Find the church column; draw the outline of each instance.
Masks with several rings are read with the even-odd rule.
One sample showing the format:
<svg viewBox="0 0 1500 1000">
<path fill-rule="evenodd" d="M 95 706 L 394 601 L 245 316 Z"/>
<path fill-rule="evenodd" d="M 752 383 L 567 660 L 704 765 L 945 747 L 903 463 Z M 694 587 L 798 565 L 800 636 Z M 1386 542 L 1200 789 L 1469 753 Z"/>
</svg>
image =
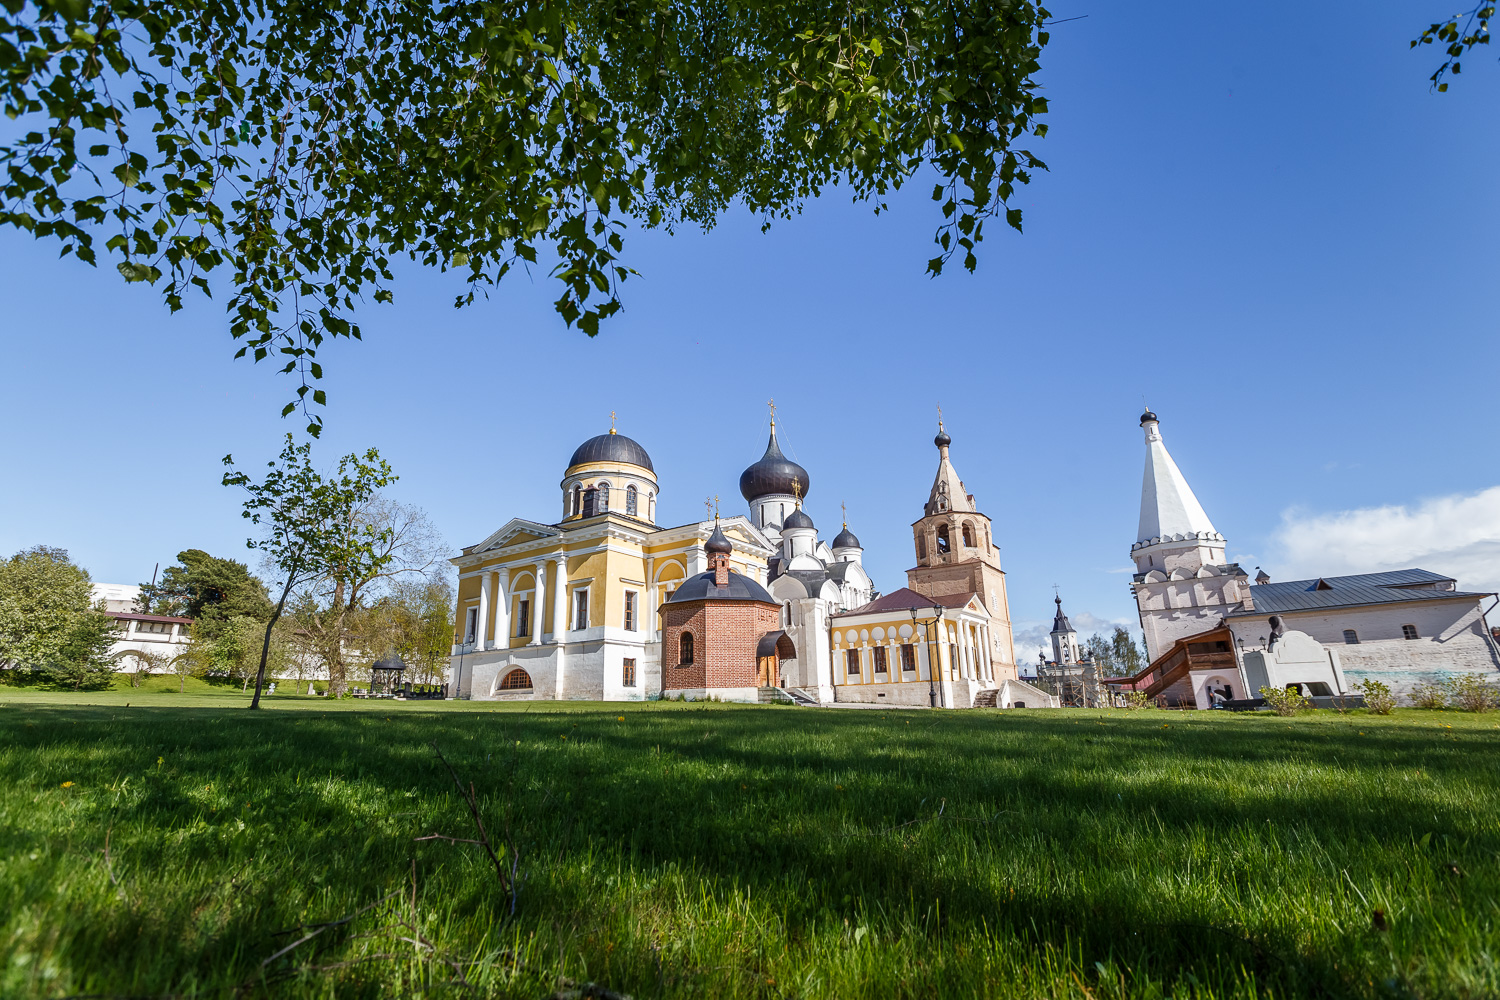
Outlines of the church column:
<svg viewBox="0 0 1500 1000">
<path fill-rule="evenodd" d="M 539 560 L 534 567 L 535 587 L 532 598 L 532 605 L 529 625 L 532 633 L 528 646 L 541 646 L 544 627 L 546 560 Z"/>
<path fill-rule="evenodd" d="M 508 568 L 501 568 L 496 574 L 494 628 L 494 638 L 493 643 L 495 648 L 504 649 L 509 648 L 509 621 L 510 605 L 509 578 L 510 572 Z"/>
<path fill-rule="evenodd" d="M 556 659 L 556 697 L 560 700 L 565 696 L 565 646 L 569 612 L 570 614 L 566 554 L 559 552 L 556 558 L 556 570 L 554 590 L 553 641 L 557 644 Z"/>
<path fill-rule="evenodd" d="M 474 648 L 476 652 L 486 649 L 486 636 L 488 621 L 488 607 L 491 597 L 491 584 L 492 574 L 486 570 L 480 573 L 480 596 L 477 614 Z"/>
<path fill-rule="evenodd" d="M 641 627 L 649 642 L 659 639 L 659 617 L 656 613 L 658 603 L 654 567 L 654 557 L 648 555 L 645 560 L 646 584 L 643 595 L 643 603 L 638 612 L 641 617 Z"/>
</svg>

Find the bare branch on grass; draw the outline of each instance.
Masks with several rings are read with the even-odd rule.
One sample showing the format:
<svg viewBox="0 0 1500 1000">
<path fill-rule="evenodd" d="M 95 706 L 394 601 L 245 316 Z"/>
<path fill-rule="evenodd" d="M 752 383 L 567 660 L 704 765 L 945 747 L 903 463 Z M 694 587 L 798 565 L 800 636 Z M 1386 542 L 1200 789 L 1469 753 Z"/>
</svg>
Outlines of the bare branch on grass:
<svg viewBox="0 0 1500 1000">
<path fill-rule="evenodd" d="M 514 916 L 517 904 L 518 884 L 517 878 L 519 855 L 507 819 L 504 831 L 505 841 L 504 846 L 512 861 L 508 871 L 491 844 L 490 836 L 484 825 L 477 802 L 477 796 L 472 781 L 466 787 L 451 764 L 447 761 L 436 743 L 431 743 L 434 752 L 450 773 L 469 811 L 479 836 L 478 840 L 456 838 L 435 834 L 416 839 L 421 840 L 442 839 L 457 843 L 473 843 L 482 847 L 494 866 L 499 884 L 510 896 L 510 914 Z"/>
</svg>

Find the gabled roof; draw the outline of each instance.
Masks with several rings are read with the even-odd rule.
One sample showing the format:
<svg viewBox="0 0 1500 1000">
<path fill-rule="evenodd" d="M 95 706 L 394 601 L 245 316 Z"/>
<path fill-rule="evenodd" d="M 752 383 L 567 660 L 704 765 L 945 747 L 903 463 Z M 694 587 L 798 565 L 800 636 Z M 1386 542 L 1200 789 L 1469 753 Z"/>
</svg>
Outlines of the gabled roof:
<svg viewBox="0 0 1500 1000">
<path fill-rule="evenodd" d="M 1453 578 L 1417 568 L 1392 571 L 1253 585 L 1249 588 L 1255 610 L 1232 612 L 1228 617 L 1259 617 L 1284 612 L 1416 601 L 1455 599 L 1478 600 L 1491 594 L 1437 588 L 1455 586 Z"/>
<path fill-rule="evenodd" d="M 908 588 L 901 588 L 891 593 L 884 595 L 859 607 L 841 613 L 835 617 L 876 613 L 907 612 L 913 609 L 920 611 L 931 609 L 935 605 L 940 605 L 946 608 L 963 608 L 980 597 L 977 593 L 972 592 L 934 597 L 923 595 Z"/>
</svg>

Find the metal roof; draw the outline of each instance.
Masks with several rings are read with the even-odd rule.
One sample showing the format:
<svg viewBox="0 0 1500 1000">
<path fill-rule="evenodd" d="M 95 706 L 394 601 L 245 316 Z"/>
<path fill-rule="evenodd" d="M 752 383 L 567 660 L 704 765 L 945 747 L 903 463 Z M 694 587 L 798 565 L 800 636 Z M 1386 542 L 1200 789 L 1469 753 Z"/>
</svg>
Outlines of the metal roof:
<svg viewBox="0 0 1500 1000">
<path fill-rule="evenodd" d="M 1427 600 L 1462 599 L 1475 600 L 1492 595 L 1435 588 L 1440 584 L 1454 585 L 1454 578 L 1416 568 L 1392 571 L 1253 585 L 1249 588 L 1255 609 L 1232 612 L 1228 617 L 1262 616 L 1285 612 Z"/>
</svg>

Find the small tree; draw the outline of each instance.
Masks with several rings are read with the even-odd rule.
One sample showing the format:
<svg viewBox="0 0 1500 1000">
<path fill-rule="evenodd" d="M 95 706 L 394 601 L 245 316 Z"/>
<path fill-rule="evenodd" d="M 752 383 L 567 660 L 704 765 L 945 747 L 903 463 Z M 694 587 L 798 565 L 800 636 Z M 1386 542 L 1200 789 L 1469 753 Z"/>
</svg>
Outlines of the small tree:
<svg viewBox="0 0 1500 1000">
<path fill-rule="evenodd" d="M 155 672 L 164 672 L 169 666 L 172 658 L 167 653 L 150 650 L 127 649 L 110 658 L 116 665 L 129 661 L 134 665 L 131 674 L 131 687 L 138 688 L 142 679 Z"/>
<path fill-rule="evenodd" d="M 351 454 L 340 459 L 336 472 L 326 478 L 311 466 L 310 444 L 296 445 L 290 433 L 277 460 L 269 461 L 266 478 L 257 484 L 241 471 L 225 472 L 222 485 L 242 487 L 248 495 L 241 514 L 265 531 L 263 538 L 246 540 L 249 548 L 260 550 L 282 575 L 279 597 L 264 628 L 251 708 L 258 708 L 275 626 L 282 616 L 288 598 L 299 585 L 330 574 L 375 572 L 392 557 L 389 551 L 391 528 L 358 523 L 354 513 L 397 477 L 373 447 L 362 456 Z M 224 464 L 233 470 L 233 456 L 225 455 Z"/>
<path fill-rule="evenodd" d="M 1414 686 L 1410 694 L 1411 701 L 1414 707 L 1422 709 L 1442 709 L 1447 707 L 1447 691 L 1444 685 L 1431 682 L 1423 682 Z"/>
<path fill-rule="evenodd" d="M 1368 678 L 1355 686 L 1363 695 L 1366 707 L 1372 714 L 1383 715 L 1390 715 L 1396 707 L 1396 699 L 1391 693 L 1389 686 L 1377 680 Z"/>
<path fill-rule="evenodd" d="M 1293 716 L 1304 710 L 1312 707 L 1312 702 L 1295 688 L 1261 687 L 1259 691 L 1260 695 L 1279 716 Z"/>
<path fill-rule="evenodd" d="M 1451 704 L 1455 707 L 1468 712 L 1485 712 L 1500 704 L 1500 693 L 1486 677 L 1473 673 L 1465 673 L 1450 678 L 1447 685 L 1451 696 Z"/>
<path fill-rule="evenodd" d="M 1141 671 L 1150 662 L 1143 645 L 1138 645 L 1128 630 L 1122 626 L 1115 626 L 1110 641 L 1112 652 L 1112 662 L 1125 676 L 1133 676 Z"/>
<path fill-rule="evenodd" d="M 1125 703 L 1125 707 L 1129 710 L 1137 710 L 1144 709 L 1150 706 L 1151 700 L 1145 691 L 1133 690 L 1124 693 Z"/>
</svg>

